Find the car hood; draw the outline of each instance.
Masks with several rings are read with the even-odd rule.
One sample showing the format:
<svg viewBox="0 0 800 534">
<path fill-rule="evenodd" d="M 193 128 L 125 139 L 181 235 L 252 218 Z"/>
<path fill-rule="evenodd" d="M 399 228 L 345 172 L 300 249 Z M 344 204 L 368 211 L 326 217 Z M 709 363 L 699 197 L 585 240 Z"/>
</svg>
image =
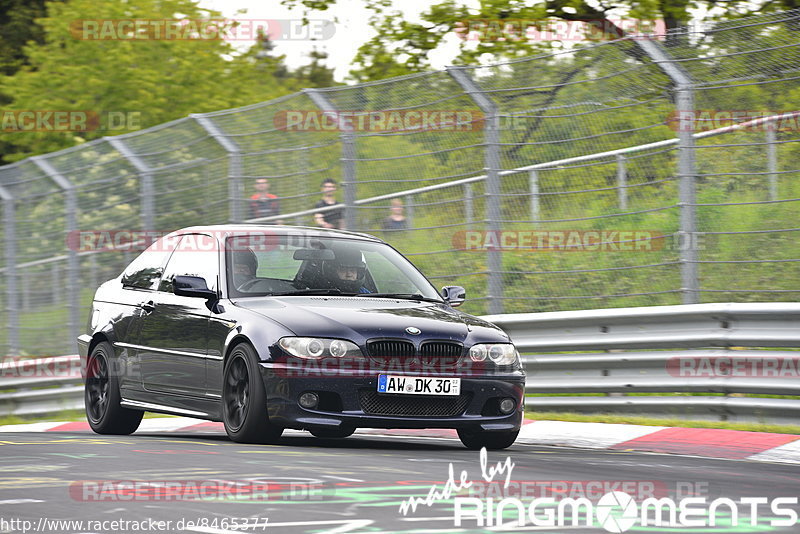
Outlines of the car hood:
<svg viewBox="0 0 800 534">
<path fill-rule="evenodd" d="M 465 342 L 468 337 L 478 335 L 482 341 L 508 341 L 507 337 L 497 326 L 470 315 L 459 312 L 444 304 L 394 299 L 324 296 L 314 297 L 297 296 L 291 297 L 250 298 L 237 300 L 235 304 L 269 318 L 281 324 L 299 336 L 309 336 L 347 338 L 357 342 L 376 337 L 428 339 L 438 339 Z M 416 327 L 421 333 L 413 337 L 406 332 L 407 327 Z"/>
</svg>

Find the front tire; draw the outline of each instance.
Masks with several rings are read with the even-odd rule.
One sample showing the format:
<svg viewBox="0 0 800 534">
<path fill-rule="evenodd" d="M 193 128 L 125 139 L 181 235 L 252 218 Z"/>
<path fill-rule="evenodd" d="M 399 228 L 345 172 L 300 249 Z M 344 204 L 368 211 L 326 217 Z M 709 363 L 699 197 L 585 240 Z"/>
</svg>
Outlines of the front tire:
<svg viewBox="0 0 800 534">
<path fill-rule="evenodd" d="M 115 372 L 112 372 L 110 363 L 113 355 L 113 349 L 109 342 L 102 342 L 94 347 L 88 359 L 85 386 L 85 408 L 88 422 L 93 431 L 98 434 L 127 435 L 133 433 L 139 426 L 143 416 L 143 411 L 125 408 L 120 405 L 121 398 L 118 379 Z"/>
<path fill-rule="evenodd" d="M 233 350 L 225 366 L 223 382 L 222 408 L 225 430 L 232 441 L 243 443 L 269 443 L 279 439 L 283 429 L 271 424 L 268 419 L 266 397 L 264 385 L 258 366 L 255 350 L 248 343 L 240 343 Z"/>
<path fill-rule="evenodd" d="M 504 432 L 499 432 L 475 431 L 459 429 L 458 435 L 463 444 L 469 449 L 478 450 L 484 447 L 488 450 L 496 450 L 508 448 L 513 444 L 519 434 L 519 430 Z"/>
</svg>

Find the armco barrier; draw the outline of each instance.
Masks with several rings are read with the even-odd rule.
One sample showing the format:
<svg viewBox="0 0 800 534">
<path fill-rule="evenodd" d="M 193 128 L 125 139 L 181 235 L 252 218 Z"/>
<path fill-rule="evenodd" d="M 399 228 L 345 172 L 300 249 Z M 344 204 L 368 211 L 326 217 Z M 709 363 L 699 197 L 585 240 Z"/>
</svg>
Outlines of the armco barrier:
<svg viewBox="0 0 800 534">
<path fill-rule="evenodd" d="M 722 303 L 708 304 L 485 316 L 507 332 L 525 357 L 527 408 L 539 411 L 641 414 L 647 416 L 793 424 L 800 424 L 800 352 L 791 349 L 800 348 L 800 303 Z M 795 396 L 799 399 L 768 398 L 775 395 Z"/>
<path fill-rule="evenodd" d="M 709 304 L 483 316 L 503 328 L 521 351 L 527 374 L 527 407 L 538 411 L 607 412 L 683 418 L 800 424 L 800 320 L 800 303 L 740 303 L 736 304 Z M 45 364 L 55 359 L 31 360 L 0 364 L 0 415 L 32 415 L 82 407 L 82 388 L 75 356 L 63 356 L 57 366 Z M 61 369 L 61 373 L 32 373 L 32 369 Z M 799 398 L 770 398 L 777 395 Z"/>
</svg>

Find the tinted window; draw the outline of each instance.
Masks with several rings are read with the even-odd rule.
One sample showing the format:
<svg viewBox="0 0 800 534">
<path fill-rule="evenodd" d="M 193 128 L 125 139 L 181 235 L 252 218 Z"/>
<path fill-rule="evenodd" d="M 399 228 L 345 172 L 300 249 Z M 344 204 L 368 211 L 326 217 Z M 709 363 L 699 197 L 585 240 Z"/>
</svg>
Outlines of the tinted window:
<svg viewBox="0 0 800 534">
<path fill-rule="evenodd" d="M 399 253 L 385 244 L 368 241 L 298 235 L 275 235 L 261 243 L 257 242 L 257 234 L 229 237 L 226 244 L 228 289 L 232 297 L 259 295 L 277 295 L 300 292 L 311 294 L 316 291 L 337 291 L 342 294 L 387 293 L 419 294 L 429 298 L 439 299 L 439 295 L 429 282 Z"/>
<path fill-rule="evenodd" d="M 176 249 L 170 258 L 158 287 L 159 291 L 172 292 L 174 276 L 195 276 L 204 278 L 209 289 L 217 290 L 218 264 L 218 249 L 215 238 L 207 235 L 195 234 L 189 234 L 182 236 Z"/>
<path fill-rule="evenodd" d="M 171 253 L 177 240 L 174 236 L 170 237 L 165 236 L 159 239 L 138 256 L 124 271 L 122 277 L 123 286 L 144 289 L 156 289 L 165 264 Z"/>
</svg>

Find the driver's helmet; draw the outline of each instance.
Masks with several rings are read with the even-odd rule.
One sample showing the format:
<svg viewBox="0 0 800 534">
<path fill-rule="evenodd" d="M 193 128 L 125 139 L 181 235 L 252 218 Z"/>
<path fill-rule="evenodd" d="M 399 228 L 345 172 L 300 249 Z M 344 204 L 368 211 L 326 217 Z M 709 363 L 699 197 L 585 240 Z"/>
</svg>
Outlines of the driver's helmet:
<svg viewBox="0 0 800 534">
<path fill-rule="evenodd" d="M 248 248 L 243 250 L 237 250 L 232 252 L 231 257 L 232 261 L 231 266 L 234 285 L 238 288 L 244 283 L 255 278 L 258 266 L 258 261 L 254 252 Z"/>
<path fill-rule="evenodd" d="M 334 249 L 335 259 L 331 260 L 326 260 L 323 265 L 323 271 L 326 277 L 330 282 L 332 286 L 346 292 L 358 292 L 363 286 L 366 273 L 366 265 L 361 252 L 357 249 L 348 247 Z"/>
</svg>

